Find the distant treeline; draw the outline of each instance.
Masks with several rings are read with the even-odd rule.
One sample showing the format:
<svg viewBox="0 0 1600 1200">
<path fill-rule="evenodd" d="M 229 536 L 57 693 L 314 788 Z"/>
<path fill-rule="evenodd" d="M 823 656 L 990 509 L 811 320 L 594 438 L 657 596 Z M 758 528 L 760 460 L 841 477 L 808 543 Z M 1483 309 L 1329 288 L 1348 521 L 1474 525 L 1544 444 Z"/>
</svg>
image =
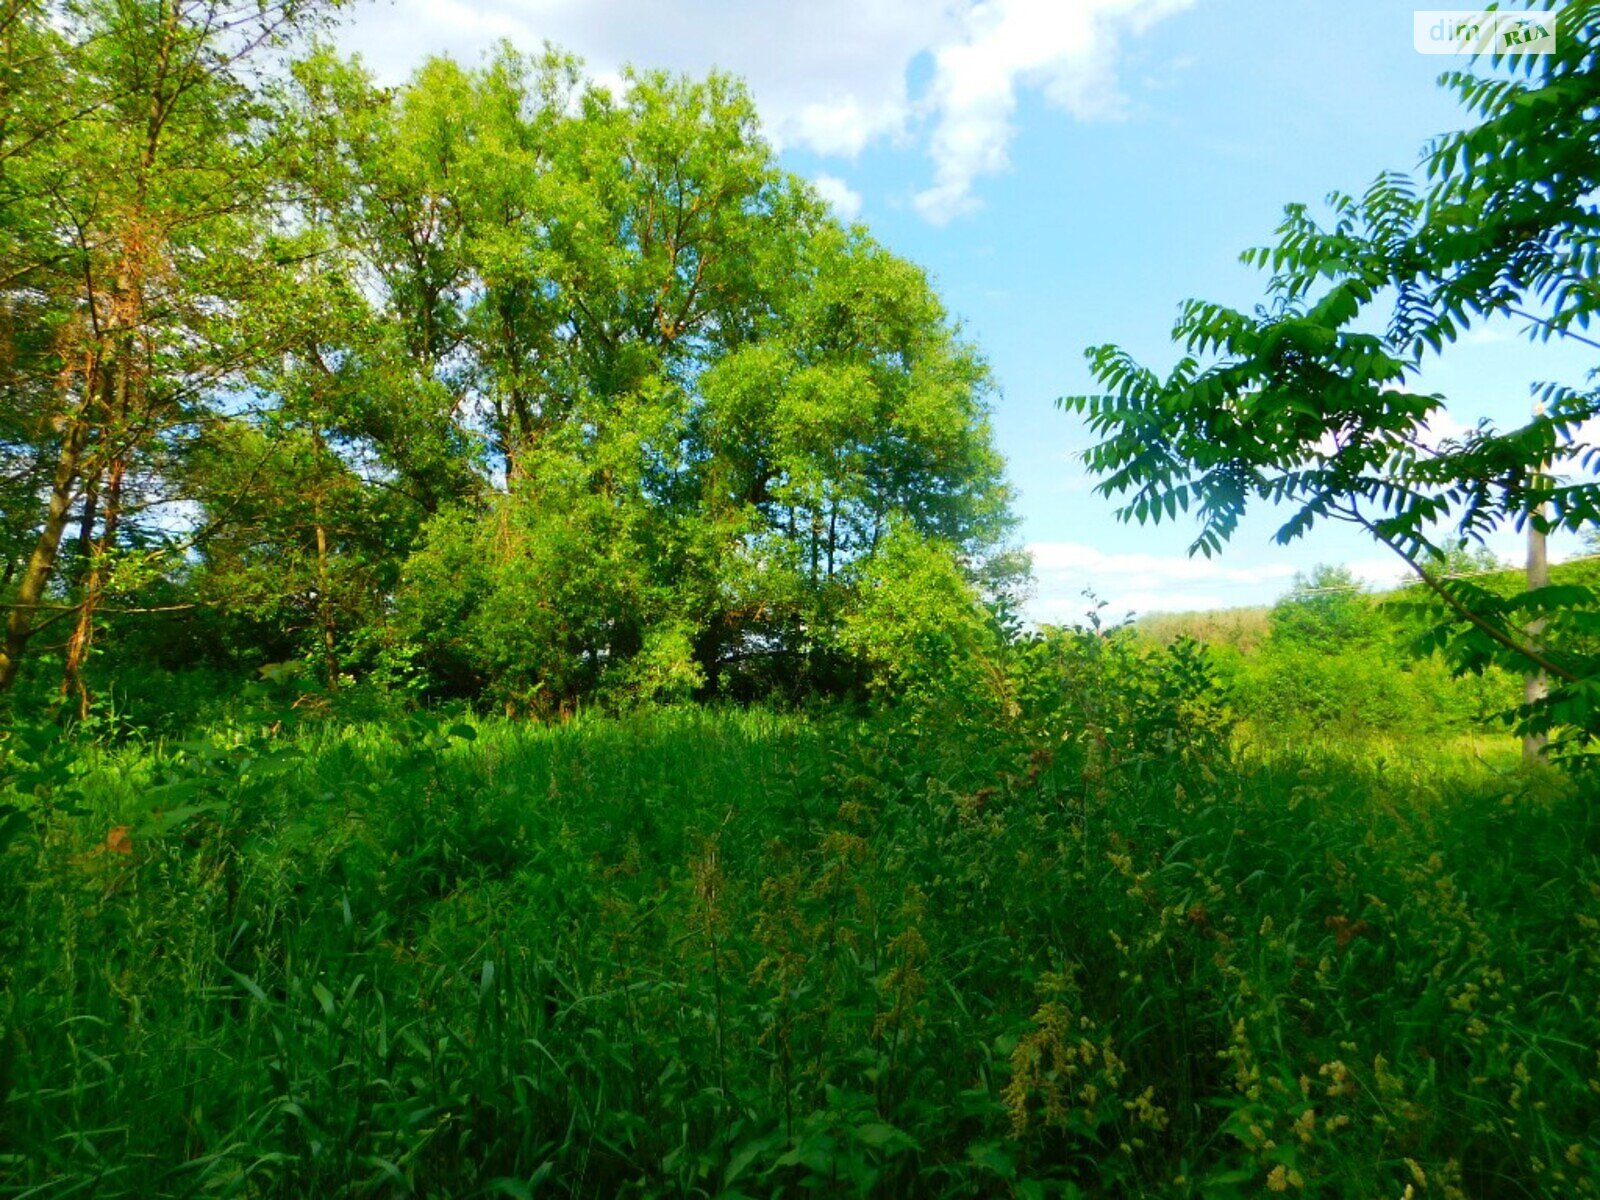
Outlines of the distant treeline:
<svg viewBox="0 0 1600 1200">
<path fill-rule="evenodd" d="M 1521 702 L 1522 679 L 1492 665 L 1479 674 L 1454 672 L 1432 642 L 1436 635 L 1434 614 L 1417 583 L 1373 593 L 1347 568 L 1324 566 L 1296 578 L 1290 590 L 1273 606 L 1145 615 L 1135 623 L 1141 638 L 1165 646 L 1187 637 L 1206 647 L 1242 718 L 1255 733 L 1298 738 L 1312 733 L 1405 735 L 1505 730 L 1504 714 Z M 1525 588 L 1525 573 L 1480 552 L 1441 564 L 1443 572 L 1505 597 Z M 1552 586 L 1600 584 L 1600 557 L 1591 555 L 1551 566 Z"/>
</svg>

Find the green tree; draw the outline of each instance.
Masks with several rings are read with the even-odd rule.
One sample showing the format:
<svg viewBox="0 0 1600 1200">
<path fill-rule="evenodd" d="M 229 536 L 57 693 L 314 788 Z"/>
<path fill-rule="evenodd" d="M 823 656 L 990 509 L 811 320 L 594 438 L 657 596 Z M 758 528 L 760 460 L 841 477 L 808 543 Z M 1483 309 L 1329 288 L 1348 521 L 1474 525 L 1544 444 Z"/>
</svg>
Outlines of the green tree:
<svg viewBox="0 0 1600 1200">
<path fill-rule="evenodd" d="M 4 169 L 6 237 L 18 255 L 8 264 L 10 305 L 26 355 L 9 367 L 4 384 L 24 417 L 23 477 L 43 483 L 44 502 L 27 517 L 27 551 L 12 575 L 0 662 L 0 691 L 10 687 L 45 613 L 75 615 L 67 656 L 67 687 L 79 689 L 99 604 L 110 586 L 117 550 L 152 502 L 165 500 L 166 467 L 195 431 L 226 410 L 226 392 L 242 383 L 242 371 L 275 349 L 276 313 L 256 302 L 273 294 L 264 284 L 289 249 L 268 218 L 277 205 L 270 121 L 251 64 L 321 16 L 329 6 L 309 0 L 263 7 L 215 0 L 143 0 L 138 3 L 25 6 L 4 27 L 6 58 L 23 61 L 26 98 L 7 111 Z M 75 521 L 78 531 L 76 569 L 68 579 L 59 570 L 64 534 Z"/>
<path fill-rule="evenodd" d="M 235 9 L 152 0 L 140 8 L 19 9 L 6 50 L 20 64 L 36 42 L 67 83 L 50 103 L 17 105 L 37 134 L 4 168 L 6 245 L 33 248 L 32 275 L 10 292 L 15 335 L 3 382 L 16 399 L 0 426 L 7 494 L 49 502 L 3 529 L 10 612 L 0 683 L 8 685 L 42 621 L 75 619 L 66 673 L 87 707 L 86 663 L 105 597 L 144 595 L 215 610 L 197 621 L 249 655 L 312 661 L 332 688 L 349 674 L 382 668 L 425 688 L 479 695 L 542 712 L 594 695 L 624 700 L 707 690 L 838 689 L 861 682 L 861 652 L 842 632 L 883 576 L 873 558 L 895 526 L 944 563 L 971 596 L 1007 588 L 1022 568 L 1006 547 L 1009 496 L 988 427 L 989 375 L 917 269 L 833 220 L 810 186 L 778 169 L 745 89 L 731 79 L 630 74 L 624 95 L 586 84 L 570 57 L 502 50 L 480 69 L 432 59 L 403 88 L 379 88 L 361 66 L 318 46 L 284 71 L 253 72 L 249 59 L 287 49 L 317 8 Z"/>
<path fill-rule="evenodd" d="M 1309 573 L 1298 573 L 1289 592 L 1274 605 L 1269 617 L 1272 640 L 1293 643 L 1325 653 L 1333 653 L 1370 646 L 1381 639 L 1386 630 L 1384 620 L 1373 604 L 1364 585 L 1347 568 L 1320 564 Z"/>
<path fill-rule="evenodd" d="M 1460 438 L 1436 442 L 1426 428 L 1444 398 L 1412 390 L 1419 369 L 1471 324 L 1497 315 L 1525 318 L 1532 336 L 1578 338 L 1596 308 L 1594 236 L 1600 148 L 1590 115 L 1599 93 L 1600 4 L 1584 0 L 1559 10 L 1557 54 L 1491 63 L 1488 74 L 1447 77 L 1480 122 L 1430 148 L 1426 189 L 1402 175 L 1382 175 L 1361 197 L 1334 194 L 1326 227 L 1301 204 L 1288 207 L 1275 245 L 1246 253 L 1245 261 L 1272 271 L 1265 304 L 1250 313 L 1199 300 L 1185 303 L 1173 335 L 1188 353 L 1167 376 L 1158 375 L 1112 345 L 1088 352 L 1103 394 L 1065 400 L 1102 438 L 1086 455 L 1106 495 L 1124 495 L 1124 519 L 1163 520 L 1192 509 L 1201 523 L 1193 551 L 1215 554 L 1253 501 L 1284 505 L 1291 514 L 1276 536 L 1287 542 L 1327 519 L 1357 525 L 1404 560 L 1438 599 L 1437 637 L 1462 669 L 1544 670 L 1555 683 L 1549 696 L 1519 713 L 1525 732 L 1564 727 L 1582 741 L 1600 729 L 1594 685 L 1600 662 L 1581 648 L 1600 606 L 1592 589 L 1559 586 L 1506 597 L 1431 569 L 1429 563 L 1459 542 L 1475 543 L 1504 523 L 1579 530 L 1600 517 L 1596 448 L 1582 441 L 1582 426 L 1600 411 L 1600 392 L 1554 384 L 1543 389 L 1544 409 L 1525 425 L 1502 432 L 1485 423 Z"/>
<path fill-rule="evenodd" d="M 922 273 L 865 237 L 841 229 L 807 186 L 777 169 L 744 89 L 719 75 L 700 82 L 657 74 L 630 75 L 624 97 L 579 83 L 573 63 L 552 51 L 533 61 L 508 50 L 476 72 L 442 61 L 426 64 L 407 87 L 385 97 L 351 67 L 323 55 L 298 76 L 328 144 L 315 152 L 334 238 L 379 278 L 374 318 L 398 338 L 421 383 L 408 404 L 446 418 L 478 446 L 476 486 L 455 486 L 403 571 L 387 662 L 455 690 L 489 690 L 514 707 L 559 708 L 584 695 L 845 686 L 860 675 L 839 635 L 868 560 L 897 519 L 938 543 L 969 580 L 1016 571 L 999 551 L 1009 528 L 1008 495 L 987 425 L 987 370 L 950 324 Z"/>
</svg>

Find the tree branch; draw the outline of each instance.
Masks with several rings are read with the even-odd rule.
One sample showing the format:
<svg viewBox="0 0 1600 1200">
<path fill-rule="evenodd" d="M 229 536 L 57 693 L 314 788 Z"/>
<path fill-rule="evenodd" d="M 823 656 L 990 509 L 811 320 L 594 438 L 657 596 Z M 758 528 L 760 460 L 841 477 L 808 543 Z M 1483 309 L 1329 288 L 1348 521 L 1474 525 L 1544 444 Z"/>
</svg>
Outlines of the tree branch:
<svg viewBox="0 0 1600 1200">
<path fill-rule="evenodd" d="M 1368 531 L 1374 538 L 1401 558 L 1428 588 L 1459 616 L 1502 646 L 1524 658 L 1550 675 L 1568 683 L 1576 682 L 1580 676 L 1553 662 L 1534 649 L 1523 644 L 1475 612 L 1450 593 L 1437 576 L 1428 571 L 1412 556 L 1385 536 L 1372 522 L 1351 507 L 1345 510 L 1353 521 Z"/>
</svg>

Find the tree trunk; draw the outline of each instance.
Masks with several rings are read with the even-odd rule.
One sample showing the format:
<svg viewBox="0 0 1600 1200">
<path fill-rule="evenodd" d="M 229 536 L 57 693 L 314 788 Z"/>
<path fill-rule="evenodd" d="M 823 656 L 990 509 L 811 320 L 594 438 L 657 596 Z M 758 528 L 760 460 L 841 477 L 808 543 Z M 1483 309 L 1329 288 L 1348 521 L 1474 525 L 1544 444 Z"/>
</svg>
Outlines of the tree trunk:
<svg viewBox="0 0 1600 1200">
<path fill-rule="evenodd" d="M 835 562 L 837 546 L 837 522 L 838 510 L 836 501 L 830 501 L 830 509 L 828 523 L 828 542 L 826 562 L 827 570 L 827 579 L 831 584 L 835 575 Z"/>
<path fill-rule="evenodd" d="M 1536 518 L 1543 516 L 1543 505 L 1529 519 L 1526 573 L 1526 589 L 1533 591 L 1549 586 L 1549 568 L 1545 533 L 1537 527 Z M 1532 705 L 1547 697 L 1549 690 L 1549 678 L 1541 668 L 1533 667 L 1526 674 L 1524 684 L 1524 703 Z M 1543 761 L 1548 740 L 1545 734 L 1529 734 L 1523 737 L 1523 761 L 1528 764 Z M 1527 626 L 1527 636 L 1531 645 L 1537 648 L 1545 625 L 1543 618 L 1536 618 Z"/>
<path fill-rule="evenodd" d="M 316 457 L 317 480 L 313 500 L 313 510 L 318 602 L 318 618 L 323 646 L 325 674 L 330 692 L 337 690 L 340 671 L 337 653 L 336 616 L 330 585 L 329 546 L 327 529 L 324 518 L 326 479 L 323 473 L 326 444 L 318 421 L 313 419 L 310 432 Z"/>
<path fill-rule="evenodd" d="M 328 548 L 327 530 L 321 519 L 321 500 L 319 495 L 316 507 L 315 530 L 317 563 L 319 615 L 323 645 L 326 677 L 330 692 L 338 689 L 340 671 L 336 643 L 336 619 L 329 587 Z"/>
<path fill-rule="evenodd" d="M 113 545 L 120 519 L 120 501 L 127 460 L 119 450 L 107 468 L 102 529 L 91 555 L 75 629 L 68 643 L 61 693 L 64 698 L 76 692 L 79 698 L 79 719 L 87 719 L 92 698 L 83 678 L 83 669 L 93 638 L 95 615 L 106 586 L 106 557 Z M 131 412 L 136 389 L 142 381 L 136 378 L 130 322 L 115 338 L 115 356 L 108 371 L 102 358 L 102 400 L 106 423 L 101 436 L 110 445 L 123 436 Z M 97 465 L 89 482 L 98 502 L 101 468 Z M 83 531 L 92 533 L 92 524 Z M 125 272 L 118 281 L 127 279 Z"/>
<path fill-rule="evenodd" d="M 91 567 L 94 551 L 94 530 L 99 517 L 99 505 L 101 482 L 101 471 L 95 470 L 86 478 L 77 538 L 75 577 L 80 582 L 86 578 Z"/>
<path fill-rule="evenodd" d="M 92 697 L 82 675 L 93 637 L 95 614 L 104 593 L 107 573 L 106 557 L 113 545 L 120 519 L 120 501 L 126 464 L 120 457 L 111 464 L 106 492 L 104 521 L 99 539 L 93 546 L 82 599 L 79 604 L 77 624 L 69 641 L 61 693 L 64 698 L 76 692 L 79 698 L 79 718 L 88 718 Z"/>
<path fill-rule="evenodd" d="M 86 387 L 83 401 L 69 419 L 52 483 L 44 520 L 36 543 L 27 563 L 15 601 L 7 617 L 4 639 L 0 644 L 0 692 L 8 691 L 13 686 L 29 641 L 34 633 L 34 619 L 55 565 L 79 476 L 88 433 L 88 410 L 93 392 Z"/>
</svg>

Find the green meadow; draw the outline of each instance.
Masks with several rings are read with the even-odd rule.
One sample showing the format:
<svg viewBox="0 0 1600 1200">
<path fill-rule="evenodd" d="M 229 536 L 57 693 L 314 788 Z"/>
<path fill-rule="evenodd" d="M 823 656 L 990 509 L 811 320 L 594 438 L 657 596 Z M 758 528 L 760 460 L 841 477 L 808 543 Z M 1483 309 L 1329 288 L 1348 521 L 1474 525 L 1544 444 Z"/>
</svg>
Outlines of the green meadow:
<svg viewBox="0 0 1600 1200">
<path fill-rule="evenodd" d="M 1569 780 L 1515 769 L 1515 749 L 1472 761 L 1451 747 L 1352 745 L 1195 757 L 1157 753 L 1113 725 L 1069 737 L 961 723 L 909 726 L 840 714 L 678 709 L 541 728 L 498 720 L 234 726 L 171 741 L 78 751 L 40 735 L 20 772 L 60 814 L 4 854 L 0 1182 L 8 1195 L 833 1196 L 1219 1196 L 1584 1195 L 1593 1192 L 1600 1097 L 1600 818 Z"/>
<path fill-rule="evenodd" d="M 796 175 L 743 81 L 641 68 L 593 76 L 568 52 L 503 42 L 474 64 L 433 56 L 391 79 L 332 40 L 338 0 L 0 0 L 0 1200 L 1003 1198 L 1007 1200 L 1584 1200 L 1600 1193 L 1600 366 L 1600 0 L 1572 0 L 1444 79 L 1462 119 L 1409 169 L 1283 212 L 1269 244 L 1244 252 L 1261 292 L 1241 308 L 1195 299 L 1178 306 L 1169 361 L 1149 367 L 1115 344 L 1086 351 L 1092 392 L 1058 399 L 1059 445 L 1025 425 L 1052 482 L 1025 515 L 995 431 L 1003 383 L 927 272 L 851 217 L 863 200 L 839 177 Z M 1116 79 L 1094 50 L 1197 3 L 996 4 L 935 6 L 977 38 L 918 53 L 919 95 L 967 105 L 966 123 L 907 102 L 944 165 L 911 207 L 975 205 L 970 187 L 1005 164 L 1016 85 L 1073 109 Z M 1255 608 L 1128 619 L 1087 593 L 1081 622 L 1044 621 L 1085 583 L 1050 567 L 1040 509 L 1059 500 L 1055 564 L 1121 561 L 1170 601 L 1186 579 L 1257 588 Z M 1564 350 L 1509 427 L 1437 392 L 1438 360 L 1468 338 L 1486 354 L 1515 331 Z M 1264 513 L 1278 543 L 1366 547 L 1409 581 L 1380 595 L 1334 564 L 1261 594 L 1280 566 L 1191 570 L 1172 548 L 1211 560 Z M 1229 131 L 1194 137 L 1219 173 L 1278 154 Z M 433 6 L 455 27 L 521 27 L 471 5 Z M 1113 314 L 1141 348 L 1168 311 Z M 712 9 L 776 47 L 790 26 Z M 1106 255 L 1143 219 L 1133 205 L 1092 249 Z M 997 45 L 1030 64 L 976 84 Z M 1212 219 L 1154 198 L 1187 231 Z M 1139 539 L 1135 528 L 1166 522 L 1185 540 Z M 1121 296 L 1086 277 L 1047 285 Z M 1495 559 L 1515 534 L 1527 567 Z"/>
</svg>

